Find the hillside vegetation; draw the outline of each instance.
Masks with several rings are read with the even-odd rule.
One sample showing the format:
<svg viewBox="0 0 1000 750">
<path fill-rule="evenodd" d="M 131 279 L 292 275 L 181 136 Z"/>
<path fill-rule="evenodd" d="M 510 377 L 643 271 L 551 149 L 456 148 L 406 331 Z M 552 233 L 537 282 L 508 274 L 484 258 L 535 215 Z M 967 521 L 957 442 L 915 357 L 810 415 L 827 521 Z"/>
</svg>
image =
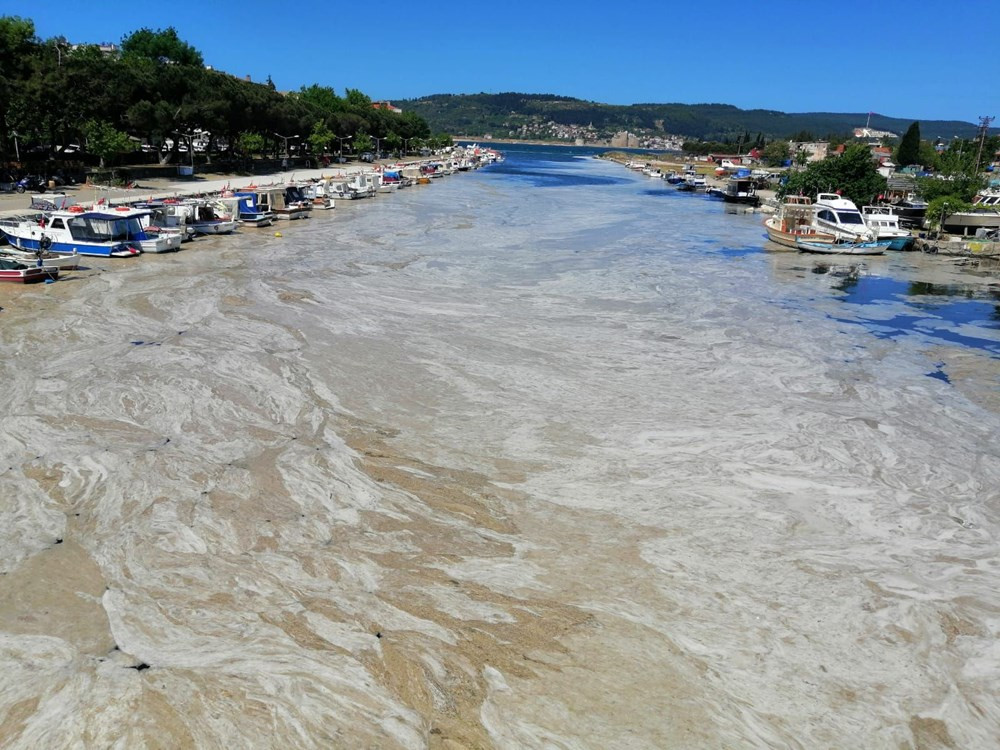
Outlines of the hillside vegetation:
<svg viewBox="0 0 1000 750">
<path fill-rule="evenodd" d="M 746 133 L 771 138 L 787 138 L 804 132 L 823 137 L 829 134 L 848 135 L 856 128 L 866 125 L 869 113 L 790 113 L 761 109 L 744 110 L 728 104 L 647 103 L 628 105 L 612 105 L 549 94 L 510 93 L 440 94 L 398 102 L 401 107 L 422 117 L 433 130 L 471 136 L 539 138 L 542 124 L 550 122 L 568 126 L 591 127 L 595 139 L 607 139 L 623 129 L 635 133 L 664 134 L 718 141 L 733 140 Z M 976 130 L 975 124 L 959 121 L 921 121 L 923 132 L 929 135 L 972 137 Z M 914 119 L 871 114 L 870 128 L 902 134 Z"/>
</svg>

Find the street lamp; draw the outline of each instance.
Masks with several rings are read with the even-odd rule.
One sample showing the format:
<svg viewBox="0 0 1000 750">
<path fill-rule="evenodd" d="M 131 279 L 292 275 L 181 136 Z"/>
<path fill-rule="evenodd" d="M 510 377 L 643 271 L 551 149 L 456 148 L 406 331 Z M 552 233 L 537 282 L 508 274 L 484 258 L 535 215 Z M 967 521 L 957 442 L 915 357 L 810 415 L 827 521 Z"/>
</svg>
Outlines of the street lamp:
<svg viewBox="0 0 1000 750">
<path fill-rule="evenodd" d="M 352 139 L 353 136 L 349 135 L 344 137 L 336 136 L 339 140 L 338 163 L 343 163 L 343 147 L 344 141 Z"/>
<path fill-rule="evenodd" d="M 19 163 L 20 161 L 18 142 L 18 138 L 19 134 L 15 131 L 11 131 L 11 135 L 13 136 L 15 145 L 16 159 Z"/>
<path fill-rule="evenodd" d="M 296 134 L 287 136 L 282 135 L 275 132 L 274 135 L 283 140 L 285 154 L 286 158 L 290 156 L 288 144 L 290 140 L 299 138 L 300 136 Z"/>
</svg>

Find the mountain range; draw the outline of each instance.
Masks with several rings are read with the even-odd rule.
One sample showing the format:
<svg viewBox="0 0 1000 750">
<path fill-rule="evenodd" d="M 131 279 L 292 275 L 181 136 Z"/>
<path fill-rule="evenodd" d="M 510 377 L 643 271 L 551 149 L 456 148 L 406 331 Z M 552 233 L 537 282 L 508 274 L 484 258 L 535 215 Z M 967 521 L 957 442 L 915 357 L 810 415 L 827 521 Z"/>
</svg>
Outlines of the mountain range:
<svg viewBox="0 0 1000 750">
<path fill-rule="evenodd" d="M 628 105 L 612 105 L 555 95 L 507 92 L 494 94 L 437 94 L 414 99 L 395 101 L 399 106 L 424 118 L 433 131 L 476 137 L 491 135 L 496 138 L 534 138 L 547 136 L 565 140 L 582 137 L 586 140 L 605 140 L 624 130 L 643 135 L 668 135 L 705 140 L 734 141 L 744 135 L 762 135 L 765 139 L 786 138 L 807 132 L 820 139 L 829 135 L 850 136 L 855 128 L 868 126 L 872 129 L 902 135 L 914 120 L 873 113 L 843 113 L 821 112 L 791 113 L 761 109 L 746 110 L 725 104 L 644 103 Z M 976 124 L 954 120 L 920 120 L 921 135 L 926 139 L 976 136 Z"/>
</svg>

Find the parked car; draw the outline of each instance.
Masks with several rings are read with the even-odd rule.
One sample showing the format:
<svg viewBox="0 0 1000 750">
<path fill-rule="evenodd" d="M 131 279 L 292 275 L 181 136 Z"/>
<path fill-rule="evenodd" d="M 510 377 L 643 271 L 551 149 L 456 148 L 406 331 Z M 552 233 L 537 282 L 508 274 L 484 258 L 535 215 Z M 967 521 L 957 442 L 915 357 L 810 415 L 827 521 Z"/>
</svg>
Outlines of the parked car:
<svg viewBox="0 0 1000 750">
<path fill-rule="evenodd" d="M 360 155 L 360 160 L 362 161 L 372 163 L 375 159 L 373 152 L 365 152 Z"/>
</svg>

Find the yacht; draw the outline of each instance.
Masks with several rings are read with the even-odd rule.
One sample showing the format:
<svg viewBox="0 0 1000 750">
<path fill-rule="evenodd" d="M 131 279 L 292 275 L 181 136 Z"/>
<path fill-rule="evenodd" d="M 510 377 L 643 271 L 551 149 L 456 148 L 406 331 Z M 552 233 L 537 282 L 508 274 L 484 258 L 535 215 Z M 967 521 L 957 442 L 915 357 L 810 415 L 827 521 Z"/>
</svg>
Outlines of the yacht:
<svg viewBox="0 0 1000 750">
<path fill-rule="evenodd" d="M 835 241 L 850 242 L 869 242 L 875 240 L 875 233 L 867 226 L 861 213 L 853 202 L 837 193 L 819 193 L 814 208 L 813 226 L 819 232 L 834 236 Z"/>
</svg>

